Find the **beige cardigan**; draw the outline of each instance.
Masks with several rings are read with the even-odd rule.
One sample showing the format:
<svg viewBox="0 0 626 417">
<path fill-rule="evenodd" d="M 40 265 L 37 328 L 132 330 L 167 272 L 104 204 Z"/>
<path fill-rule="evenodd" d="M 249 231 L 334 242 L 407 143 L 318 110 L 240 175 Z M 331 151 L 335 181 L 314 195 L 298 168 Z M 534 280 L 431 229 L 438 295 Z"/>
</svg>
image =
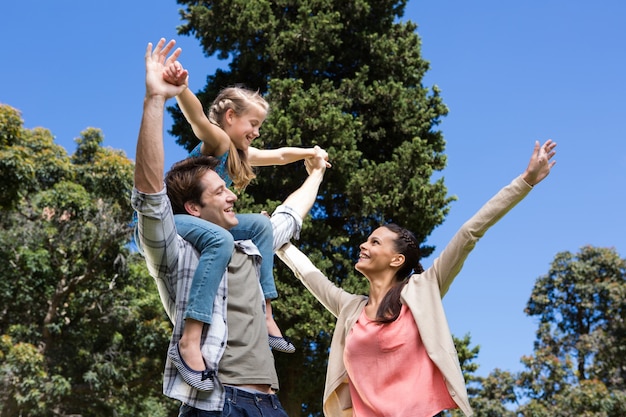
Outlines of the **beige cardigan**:
<svg viewBox="0 0 626 417">
<path fill-rule="evenodd" d="M 402 301 L 410 308 L 429 356 L 443 375 L 450 395 L 466 416 L 474 415 L 469 402 L 464 380 L 441 300 L 460 271 L 467 256 L 484 233 L 529 193 L 532 187 L 519 177 L 502 189 L 493 197 L 468 221 L 461 227 L 431 266 L 421 274 L 413 275 L 402 292 Z M 323 409 L 326 417 L 352 417 L 352 407 L 346 370 L 342 360 L 346 337 L 367 302 L 367 296 L 351 294 L 335 286 L 295 247 L 289 243 L 276 253 L 311 292 L 337 319 L 335 331 L 332 338 L 323 399 Z"/>
</svg>

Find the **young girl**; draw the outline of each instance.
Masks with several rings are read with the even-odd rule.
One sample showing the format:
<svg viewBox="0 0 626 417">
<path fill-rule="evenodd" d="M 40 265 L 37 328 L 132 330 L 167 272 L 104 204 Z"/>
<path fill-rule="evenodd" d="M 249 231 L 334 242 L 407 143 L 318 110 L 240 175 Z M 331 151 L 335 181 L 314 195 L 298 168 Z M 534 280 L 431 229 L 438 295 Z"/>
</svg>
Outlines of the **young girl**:
<svg viewBox="0 0 626 417">
<path fill-rule="evenodd" d="M 214 296 L 220 280 L 229 262 L 235 240 L 252 239 L 262 256 L 260 282 L 266 301 L 266 316 L 270 347 L 286 353 L 294 352 L 295 348 L 288 338 L 284 337 L 273 319 L 270 300 L 278 296 L 273 277 L 273 235 L 269 219 L 264 214 L 238 214 L 239 225 L 229 231 L 191 215 L 176 215 L 176 225 L 178 233 L 197 248 L 201 254 L 189 294 L 188 306 L 185 316 L 185 325 L 179 345 L 180 356 L 191 369 L 200 370 L 205 368 L 200 349 L 199 341 L 204 323 L 210 323 Z M 241 87 L 230 87 L 220 91 L 206 115 L 198 98 L 187 88 L 176 97 L 179 106 L 201 143 L 191 152 L 189 156 L 209 155 L 219 159 L 220 163 L 216 170 L 229 187 L 233 183 L 236 189 L 243 190 L 255 176 L 252 166 L 282 165 L 322 154 L 327 161 L 327 153 L 318 147 L 308 148 L 285 147 L 273 150 L 261 150 L 250 146 L 252 141 L 259 136 L 259 130 L 267 115 L 269 105 L 258 93 Z M 188 84 L 188 74 L 178 61 L 167 66 L 164 76 L 164 80 L 177 85 Z"/>
</svg>

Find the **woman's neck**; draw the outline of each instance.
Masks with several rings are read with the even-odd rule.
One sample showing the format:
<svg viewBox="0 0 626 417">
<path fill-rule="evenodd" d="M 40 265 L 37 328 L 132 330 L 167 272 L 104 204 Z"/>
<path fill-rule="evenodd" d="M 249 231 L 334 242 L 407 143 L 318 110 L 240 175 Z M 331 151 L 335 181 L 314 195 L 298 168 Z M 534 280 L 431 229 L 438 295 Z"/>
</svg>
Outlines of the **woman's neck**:
<svg viewBox="0 0 626 417">
<path fill-rule="evenodd" d="M 380 275 L 380 274 L 375 277 L 368 277 L 370 285 L 369 292 L 369 304 L 379 305 L 389 290 L 393 287 L 395 278 L 394 274 L 386 274 Z"/>
</svg>

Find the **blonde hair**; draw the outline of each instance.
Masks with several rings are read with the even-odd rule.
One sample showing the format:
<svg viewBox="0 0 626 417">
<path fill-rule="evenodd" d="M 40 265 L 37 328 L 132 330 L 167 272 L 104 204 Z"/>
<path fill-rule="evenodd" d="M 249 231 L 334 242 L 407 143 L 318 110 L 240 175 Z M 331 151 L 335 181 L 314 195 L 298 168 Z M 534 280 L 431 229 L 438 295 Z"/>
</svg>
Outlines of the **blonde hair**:
<svg viewBox="0 0 626 417">
<path fill-rule="evenodd" d="M 223 89 L 214 100 L 207 113 L 210 122 L 222 128 L 226 112 L 230 109 L 238 116 L 245 114 L 254 105 L 258 106 L 267 113 L 269 110 L 269 105 L 265 99 L 260 95 L 258 91 L 253 91 L 241 86 L 235 86 Z M 244 152 L 236 148 L 231 140 L 227 165 L 227 171 L 236 189 L 243 190 L 256 176 L 252 167 L 249 163 Z"/>
</svg>

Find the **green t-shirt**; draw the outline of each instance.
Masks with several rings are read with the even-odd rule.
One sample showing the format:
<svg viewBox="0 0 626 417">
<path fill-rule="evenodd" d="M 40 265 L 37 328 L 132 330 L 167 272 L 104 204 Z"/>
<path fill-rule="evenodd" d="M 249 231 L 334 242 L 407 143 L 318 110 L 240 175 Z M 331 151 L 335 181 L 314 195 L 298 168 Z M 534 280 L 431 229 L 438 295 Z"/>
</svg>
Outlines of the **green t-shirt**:
<svg viewBox="0 0 626 417">
<path fill-rule="evenodd" d="M 233 253 L 228 269 L 228 296 L 227 309 L 228 343 L 220 363 L 218 373 L 220 381 L 225 384 L 237 385 L 250 384 L 264 384 L 271 385 L 273 389 L 278 390 L 278 379 L 275 368 L 273 355 L 269 346 L 268 333 L 265 314 L 265 300 L 260 286 L 255 256 L 251 256 L 244 253 L 236 247 Z"/>
</svg>

